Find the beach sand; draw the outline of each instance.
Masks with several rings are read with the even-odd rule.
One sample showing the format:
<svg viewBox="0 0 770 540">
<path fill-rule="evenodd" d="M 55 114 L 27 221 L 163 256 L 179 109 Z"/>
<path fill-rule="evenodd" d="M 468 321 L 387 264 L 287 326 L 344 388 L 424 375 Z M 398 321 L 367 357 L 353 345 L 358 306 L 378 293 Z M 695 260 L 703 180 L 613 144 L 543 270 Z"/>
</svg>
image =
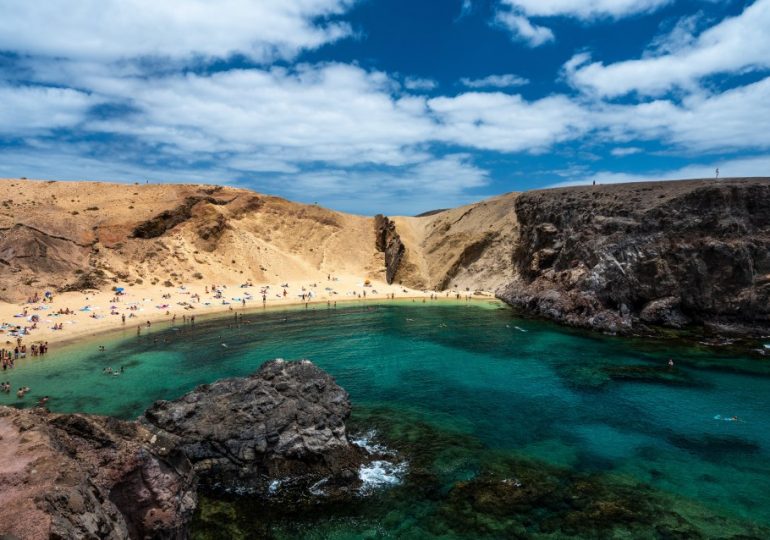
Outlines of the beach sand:
<svg viewBox="0 0 770 540">
<path fill-rule="evenodd" d="M 145 285 L 118 285 L 125 291 L 120 296 L 111 290 L 105 291 L 71 292 L 54 294 L 52 302 L 23 303 L 19 304 L 0 302 L 0 320 L 6 327 L 0 334 L 0 347 L 15 346 L 17 338 L 11 334 L 8 325 L 31 328 L 34 323 L 28 318 L 38 315 L 37 328 L 22 336 L 24 345 L 47 342 L 52 345 L 83 339 L 105 332 L 122 328 L 145 328 L 147 322 L 171 321 L 174 316 L 181 323 L 182 318 L 265 307 L 273 308 L 305 304 L 321 304 L 359 300 L 383 300 L 395 295 L 395 299 L 441 297 L 457 298 L 455 293 L 413 290 L 399 285 L 373 281 L 367 286 L 364 279 L 356 276 L 334 276 L 329 280 L 325 275 L 322 279 L 288 282 L 238 284 L 206 284 L 199 282 L 172 287 Z M 68 315 L 58 315 L 60 309 L 73 311 Z M 60 325 L 63 329 L 54 331 L 54 325 Z M 266 291 L 264 304 L 262 290 Z M 462 292 L 463 297 L 472 293 Z"/>
</svg>

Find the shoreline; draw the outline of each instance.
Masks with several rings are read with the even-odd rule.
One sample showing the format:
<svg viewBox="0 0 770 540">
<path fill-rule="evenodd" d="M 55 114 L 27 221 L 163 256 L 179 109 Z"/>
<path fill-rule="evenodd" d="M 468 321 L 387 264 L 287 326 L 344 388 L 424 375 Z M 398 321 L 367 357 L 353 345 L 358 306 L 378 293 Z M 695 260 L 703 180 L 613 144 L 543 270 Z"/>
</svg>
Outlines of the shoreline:
<svg viewBox="0 0 770 540">
<path fill-rule="evenodd" d="M 429 296 L 405 296 L 392 299 L 384 297 L 376 297 L 363 299 L 348 299 L 337 301 L 340 308 L 349 307 L 357 303 L 375 305 L 384 305 L 388 302 L 398 303 L 425 299 L 426 301 L 418 304 L 441 303 L 451 302 L 461 305 L 477 304 L 481 302 L 493 302 L 503 307 L 508 307 L 505 303 L 494 297 L 476 296 L 467 300 L 443 297 L 430 300 Z M 317 306 L 327 305 L 324 299 L 304 303 L 300 302 L 294 302 L 262 307 L 250 306 L 229 310 L 221 309 L 200 314 L 196 314 L 196 324 L 213 319 L 220 318 L 229 313 L 240 313 L 244 315 L 258 315 L 262 313 L 288 311 L 305 311 L 300 309 L 304 304 L 310 306 L 309 310 L 317 310 Z M 112 334 L 117 334 L 122 331 L 129 331 L 130 327 L 122 327 L 95 330 L 91 333 L 68 337 L 59 341 L 51 342 L 59 348 L 77 345 L 81 342 L 95 339 L 101 336 L 108 337 Z M 173 326 L 173 322 L 166 317 L 152 321 L 151 331 L 156 331 L 155 325 L 163 325 L 161 329 Z M 334 310 L 335 306 L 329 309 Z"/>
<path fill-rule="evenodd" d="M 0 322 L 28 326 L 32 323 L 25 318 L 17 317 L 26 307 L 28 316 L 39 315 L 38 327 L 22 337 L 22 343 L 28 347 L 28 359 L 30 345 L 45 342 L 56 348 L 122 331 L 134 331 L 138 327 L 145 331 L 147 321 L 152 325 L 179 322 L 182 317 L 203 320 L 233 312 L 250 314 L 289 308 L 294 309 L 306 305 L 316 310 L 318 306 L 337 303 L 344 304 L 410 300 L 467 302 L 492 301 L 505 305 L 491 293 L 476 294 L 472 292 L 456 293 L 416 290 L 374 281 L 369 286 L 353 283 L 349 279 L 303 281 L 289 287 L 273 284 L 253 284 L 247 287 L 236 284 L 220 285 L 225 292 L 220 298 L 205 292 L 207 285 L 183 284 L 172 289 L 161 286 L 125 286 L 125 292 L 115 303 L 116 292 L 111 290 L 75 292 L 56 294 L 52 303 L 18 304 L 0 303 Z M 6 330 L 0 333 L 0 348 L 13 349 L 18 339 Z M 316 290 L 324 283 L 333 284 L 339 289 L 349 288 L 344 294 Z M 268 289 L 273 297 L 263 303 L 260 291 Z M 302 300 L 300 294 L 314 292 L 313 298 Z M 71 309 L 68 315 L 57 315 L 58 309 Z M 63 330 L 50 329 L 53 324 L 62 324 Z M 188 302 L 194 295 L 200 295 L 198 302 Z M 285 290 L 288 294 L 279 296 L 275 292 Z M 105 313 L 95 319 L 89 314 Z M 84 308 L 71 308 L 85 303 Z M 245 304 L 240 299 L 249 296 Z M 126 315 L 125 324 L 120 318 Z"/>
</svg>

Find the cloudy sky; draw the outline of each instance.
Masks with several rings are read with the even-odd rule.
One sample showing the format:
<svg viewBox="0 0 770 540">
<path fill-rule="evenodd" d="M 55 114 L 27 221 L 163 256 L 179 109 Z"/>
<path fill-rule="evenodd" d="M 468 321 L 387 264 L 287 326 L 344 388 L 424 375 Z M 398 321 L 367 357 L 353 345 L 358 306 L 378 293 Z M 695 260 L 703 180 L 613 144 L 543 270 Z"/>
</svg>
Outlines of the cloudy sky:
<svg viewBox="0 0 770 540">
<path fill-rule="evenodd" d="M 712 176 L 717 166 L 724 176 L 770 175 L 770 0 L 162 0 L 0 0 L 0 177 L 224 183 L 359 213 L 407 214 L 470 202 L 493 194 L 570 183 Z"/>
</svg>

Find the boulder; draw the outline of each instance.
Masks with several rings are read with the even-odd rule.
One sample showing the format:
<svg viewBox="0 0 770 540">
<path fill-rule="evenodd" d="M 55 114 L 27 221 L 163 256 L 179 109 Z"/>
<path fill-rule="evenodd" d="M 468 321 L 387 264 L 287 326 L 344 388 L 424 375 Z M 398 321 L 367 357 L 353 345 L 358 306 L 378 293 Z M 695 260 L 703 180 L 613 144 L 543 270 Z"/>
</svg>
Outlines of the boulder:
<svg viewBox="0 0 770 540">
<path fill-rule="evenodd" d="M 277 360 L 265 364 L 251 377 L 226 379 L 199 387 L 178 400 L 156 402 L 144 414 L 140 422 L 149 429 L 173 440 L 174 446 L 182 451 L 191 462 L 203 486 L 210 489 L 267 495 L 273 480 L 305 478 L 309 483 L 332 477 L 355 477 L 365 457 L 361 450 L 348 441 L 345 426 L 351 407 L 347 392 L 335 383 L 333 378 L 307 360 L 292 362 Z"/>
<path fill-rule="evenodd" d="M 197 505 L 197 489 L 274 496 L 279 484 L 281 499 L 301 502 L 317 496 L 348 497 L 360 486 L 359 466 L 378 457 L 348 442 L 345 424 L 351 410 L 348 394 L 327 374 L 308 361 L 288 362 L 278 360 L 266 363 L 251 377 L 226 379 L 197 388 L 178 400 L 155 402 L 137 422 L 80 414 L 52 414 L 42 409 L 24 410 L 0 406 L 0 537 L 77 539 L 82 538 L 155 538 L 166 539 L 187 538 L 187 526 Z"/>
</svg>

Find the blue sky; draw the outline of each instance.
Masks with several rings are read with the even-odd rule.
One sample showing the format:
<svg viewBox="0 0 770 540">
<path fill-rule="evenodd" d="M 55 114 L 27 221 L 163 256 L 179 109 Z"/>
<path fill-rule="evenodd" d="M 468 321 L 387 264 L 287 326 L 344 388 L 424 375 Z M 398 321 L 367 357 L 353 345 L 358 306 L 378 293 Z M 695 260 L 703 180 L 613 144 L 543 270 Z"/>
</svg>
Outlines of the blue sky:
<svg viewBox="0 0 770 540">
<path fill-rule="evenodd" d="M 724 176 L 770 176 L 770 0 L 165 0 L 52 0 L 45 2 L 0 1 L 0 176 L 87 180 L 217 183 L 244 187 L 356 213 L 408 214 L 466 203 L 500 193 L 566 184 L 712 176 L 717 166 Z"/>
</svg>

